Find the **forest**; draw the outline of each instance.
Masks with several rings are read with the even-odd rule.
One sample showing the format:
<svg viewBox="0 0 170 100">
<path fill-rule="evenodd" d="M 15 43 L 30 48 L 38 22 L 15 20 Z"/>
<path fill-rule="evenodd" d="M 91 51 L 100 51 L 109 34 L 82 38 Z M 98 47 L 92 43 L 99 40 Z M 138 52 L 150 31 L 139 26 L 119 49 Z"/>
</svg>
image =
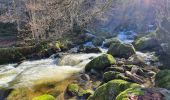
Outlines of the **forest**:
<svg viewBox="0 0 170 100">
<path fill-rule="evenodd" d="M 170 100 L 170 4 L 170 0 L 0 0 L 0 100 Z"/>
</svg>

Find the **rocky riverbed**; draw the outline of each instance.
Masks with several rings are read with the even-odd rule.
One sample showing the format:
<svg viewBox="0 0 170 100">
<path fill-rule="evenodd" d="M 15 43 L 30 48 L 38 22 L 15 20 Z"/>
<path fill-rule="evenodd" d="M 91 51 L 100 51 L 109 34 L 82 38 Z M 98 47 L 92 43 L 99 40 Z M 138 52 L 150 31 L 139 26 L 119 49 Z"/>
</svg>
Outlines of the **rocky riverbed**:
<svg viewBox="0 0 170 100">
<path fill-rule="evenodd" d="M 169 84 L 170 80 L 169 74 L 170 72 L 169 70 L 159 70 L 159 68 L 163 66 L 159 59 L 159 55 L 161 51 L 160 46 L 155 41 L 153 33 L 150 33 L 146 36 L 135 39 L 137 34 L 132 31 L 126 32 L 120 32 L 117 37 L 107 38 L 109 39 L 104 39 L 101 37 L 97 37 L 89 33 L 83 36 L 79 37 L 85 41 L 75 45 L 67 45 L 67 48 L 59 42 L 51 43 L 47 46 L 43 46 L 46 50 L 42 50 L 42 46 L 31 47 L 24 52 L 23 53 L 21 47 L 11 51 L 15 53 L 12 57 L 14 59 L 19 58 L 24 56 L 25 60 L 19 59 L 21 62 L 17 63 L 1 65 L 0 70 L 0 93 L 1 91 L 0 100 L 8 99 L 6 100 L 76 100 L 142 100 L 169 100 L 170 98 Z M 34 57 L 41 58 L 45 56 L 46 58 L 39 60 L 31 59 Z M 36 51 L 36 54 L 32 54 L 29 49 Z M 6 59 L 3 61 L 8 60 L 8 58 L 4 58 Z M 2 49 L 0 52 L 4 52 Z M 12 56 L 9 54 L 9 58 Z M 50 54 L 51 56 L 47 58 Z M 5 55 L 1 55 L 2 57 Z"/>
</svg>

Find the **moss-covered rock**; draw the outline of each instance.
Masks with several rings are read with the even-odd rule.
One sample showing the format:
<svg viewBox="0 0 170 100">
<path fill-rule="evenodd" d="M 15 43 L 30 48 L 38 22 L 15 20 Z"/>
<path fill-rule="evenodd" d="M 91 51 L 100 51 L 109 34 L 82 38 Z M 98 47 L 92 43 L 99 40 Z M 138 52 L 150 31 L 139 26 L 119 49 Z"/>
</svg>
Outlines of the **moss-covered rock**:
<svg viewBox="0 0 170 100">
<path fill-rule="evenodd" d="M 112 55 L 108 54 L 104 54 L 100 56 L 96 58 L 95 58 L 91 61 L 85 66 L 85 71 L 91 71 L 89 70 L 94 69 L 98 71 L 102 71 L 107 67 L 111 65 L 116 63 L 116 61 Z"/>
<path fill-rule="evenodd" d="M 153 33 L 149 33 L 148 35 L 138 38 L 133 42 L 134 45 L 137 50 L 152 50 L 156 48 L 160 47 L 160 46 L 156 38 L 156 34 L 154 31 Z"/>
<path fill-rule="evenodd" d="M 109 67 L 105 69 L 105 72 L 112 71 L 114 71 L 124 73 L 126 71 L 122 68 L 124 67 Z"/>
<path fill-rule="evenodd" d="M 32 53 L 38 51 L 33 47 L 16 47 L 12 48 L 0 48 L 0 64 L 8 63 L 12 63 L 17 62 L 24 59 L 26 56 L 32 54 Z"/>
<path fill-rule="evenodd" d="M 74 96 L 78 95 L 79 88 L 78 84 L 69 84 L 67 88 L 67 92 L 70 96 Z"/>
<path fill-rule="evenodd" d="M 131 80 L 123 74 L 119 72 L 113 71 L 107 71 L 109 72 L 105 72 L 103 75 L 103 78 L 104 82 L 107 82 L 114 79 L 118 79 L 127 80 L 125 81 Z"/>
<path fill-rule="evenodd" d="M 97 47 L 89 46 L 85 46 L 81 45 L 80 47 L 79 45 L 78 52 L 89 53 L 101 53 L 102 51 Z"/>
<path fill-rule="evenodd" d="M 156 74 L 155 81 L 156 85 L 162 88 L 170 89 L 170 70 L 162 70 Z"/>
<path fill-rule="evenodd" d="M 140 88 L 130 88 L 122 92 L 117 96 L 115 100 L 129 100 L 129 98 L 134 98 L 132 97 L 144 95 L 144 91 Z"/>
<path fill-rule="evenodd" d="M 78 96 L 79 96 L 86 99 L 95 92 L 89 89 L 86 90 L 80 90 L 78 94 Z"/>
<path fill-rule="evenodd" d="M 44 95 L 39 96 L 32 99 L 33 100 L 56 100 L 55 97 L 51 96 L 53 95 L 44 94 Z"/>
<path fill-rule="evenodd" d="M 104 38 L 102 37 L 98 37 L 92 40 L 93 45 L 97 46 L 101 46 L 103 44 Z"/>
<path fill-rule="evenodd" d="M 112 43 L 120 43 L 122 42 L 118 39 L 116 38 L 112 38 L 110 39 L 106 39 L 104 45 L 102 46 L 109 48 Z"/>
<path fill-rule="evenodd" d="M 128 82 L 123 80 L 111 80 L 113 81 L 109 81 L 109 82 L 102 85 L 98 87 L 94 94 L 89 97 L 88 100 L 114 100 L 118 94 L 125 90 L 129 88 L 139 87 L 141 86 L 135 83 Z"/>
<path fill-rule="evenodd" d="M 119 57 L 128 58 L 136 53 L 135 48 L 132 46 L 134 45 L 122 43 L 115 43 L 111 44 L 111 46 L 109 48 L 108 52 L 106 53 L 113 55 L 111 56 Z"/>
</svg>

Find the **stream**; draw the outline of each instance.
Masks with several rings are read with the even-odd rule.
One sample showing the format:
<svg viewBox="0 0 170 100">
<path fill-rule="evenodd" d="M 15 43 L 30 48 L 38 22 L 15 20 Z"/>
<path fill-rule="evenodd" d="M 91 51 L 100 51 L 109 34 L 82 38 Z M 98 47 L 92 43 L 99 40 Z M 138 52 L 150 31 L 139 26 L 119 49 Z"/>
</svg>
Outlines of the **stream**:
<svg viewBox="0 0 170 100">
<path fill-rule="evenodd" d="M 65 80 L 69 78 L 73 75 L 80 72 L 83 72 L 86 64 L 92 60 L 94 58 L 99 56 L 103 53 L 107 53 L 108 48 L 104 48 L 102 45 L 101 47 L 99 47 L 102 52 L 102 53 L 76 53 L 72 54 L 73 53 L 64 54 L 60 57 L 55 58 L 55 54 L 50 57 L 46 59 L 37 60 L 33 61 L 24 61 L 20 64 L 19 65 L 15 64 L 0 65 L 0 88 L 3 89 L 15 89 L 23 87 L 30 87 L 40 82 L 48 82 L 52 81 L 59 82 Z M 131 31 L 127 32 L 120 32 L 117 37 L 120 40 L 125 43 L 132 43 L 136 34 L 135 32 Z M 152 59 L 152 55 L 149 53 L 144 53 L 138 51 L 135 53 L 146 61 Z M 95 46 L 91 43 L 93 42 L 88 42 L 83 45 L 85 46 Z M 75 48 L 77 47 L 70 49 L 72 50 L 77 49 Z"/>
</svg>

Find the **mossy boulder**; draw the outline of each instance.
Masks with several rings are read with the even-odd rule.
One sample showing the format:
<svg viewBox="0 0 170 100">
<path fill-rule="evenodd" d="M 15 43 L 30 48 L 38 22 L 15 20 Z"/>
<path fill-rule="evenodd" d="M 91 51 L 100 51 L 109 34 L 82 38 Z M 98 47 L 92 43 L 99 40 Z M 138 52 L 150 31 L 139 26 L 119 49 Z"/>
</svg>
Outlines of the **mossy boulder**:
<svg viewBox="0 0 170 100">
<path fill-rule="evenodd" d="M 110 39 L 106 39 L 104 45 L 102 46 L 109 48 L 112 43 L 120 43 L 122 42 L 118 39 L 116 38 L 112 38 Z"/>
<path fill-rule="evenodd" d="M 31 54 L 37 51 L 35 48 L 36 47 L 29 46 L 31 47 L 21 47 L 7 48 L 0 48 L 0 64 L 9 63 L 14 63 L 22 60 L 25 59 L 26 56 Z"/>
<path fill-rule="evenodd" d="M 152 50 L 156 48 L 160 47 L 160 46 L 156 38 L 156 34 L 154 31 L 153 33 L 149 33 L 148 35 L 138 38 L 133 42 L 133 44 L 137 50 Z"/>
<path fill-rule="evenodd" d="M 92 40 L 93 45 L 97 46 L 101 46 L 103 44 L 104 38 L 102 37 L 98 37 Z"/>
<path fill-rule="evenodd" d="M 44 95 L 39 96 L 32 99 L 33 100 L 56 100 L 55 97 L 51 96 L 53 95 L 44 94 Z"/>
<path fill-rule="evenodd" d="M 78 52 L 89 53 L 101 53 L 102 52 L 98 47 L 90 46 L 85 46 L 81 45 L 80 47 L 79 45 Z"/>
<path fill-rule="evenodd" d="M 69 96 L 74 96 L 78 95 L 79 88 L 78 84 L 72 84 L 74 83 L 70 84 L 69 84 L 67 88 L 67 92 Z"/>
<path fill-rule="evenodd" d="M 136 96 L 140 96 L 144 95 L 144 91 L 140 88 L 130 88 L 122 92 L 117 96 L 115 100 L 129 100 L 129 98 L 132 98 Z"/>
<path fill-rule="evenodd" d="M 116 61 L 112 55 L 108 54 L 102 54 L 102 55 L 96 58 L 95 58 L 91 61 L 85 66 L 85 71 L 91 71 L 89 70 L 93 69 L 97 71 L 102 71 L 109 66 L 113 64 L 116 64 Z"/>
<path fill-rule="evenodd" d="M 78 94 L 78 96 L 83 98 L 86 99 L 95 92 L 89 89 L 86 90 L 80 90 Z"/>
<path fill-rule="evenodd" d="M 124 58 L 128 58 L 136 53 L 136 51 L 134 47 L 132 46 L 134 45 L 122 43 L 114 43 L 110 45 L 112 46 L 109 47 L 109 49 L 107 53 L 112 55 L 112 56 Z"/>
<path fill-rule="evenodd" d="M 165 88 L 170 90 L 170 70 L 163 70 L 159 71 L 156 75 L 155 80 L 156 85 L 162 88 Z"/>
<path fill-rule="evenodd" d="M 118 79 L 127 80 L 125 81 L 131 80 L 123 74 L 119 72 L 113 71 L 107 71 L 109 72 L 105 72 L 103 75 L 103 79 L 105 83 L 106 82 L 110 81 L 114 79 Z"/>
<path fill-rule="evenodd" d="M 89 97 L 88 100 L 114 100 L 118 94 L 125 90 L 129 88 L 139 87 L 141 86 L 135 83 L 128 82 L 123 80 L 111 80 L 113 81 L 109 81 L 109 82 L 102 85 L 98 87 L 96 91 L 95 90 L 94 94 Z"/>
<path fill-rule="evenodd" d="M 109 67 L 105 69 L 105 72 L 112 71 L 121 72 L 119 73 L 124 73 L 126 71 L 122 68 L 124 67 Z"/>
</svg>

